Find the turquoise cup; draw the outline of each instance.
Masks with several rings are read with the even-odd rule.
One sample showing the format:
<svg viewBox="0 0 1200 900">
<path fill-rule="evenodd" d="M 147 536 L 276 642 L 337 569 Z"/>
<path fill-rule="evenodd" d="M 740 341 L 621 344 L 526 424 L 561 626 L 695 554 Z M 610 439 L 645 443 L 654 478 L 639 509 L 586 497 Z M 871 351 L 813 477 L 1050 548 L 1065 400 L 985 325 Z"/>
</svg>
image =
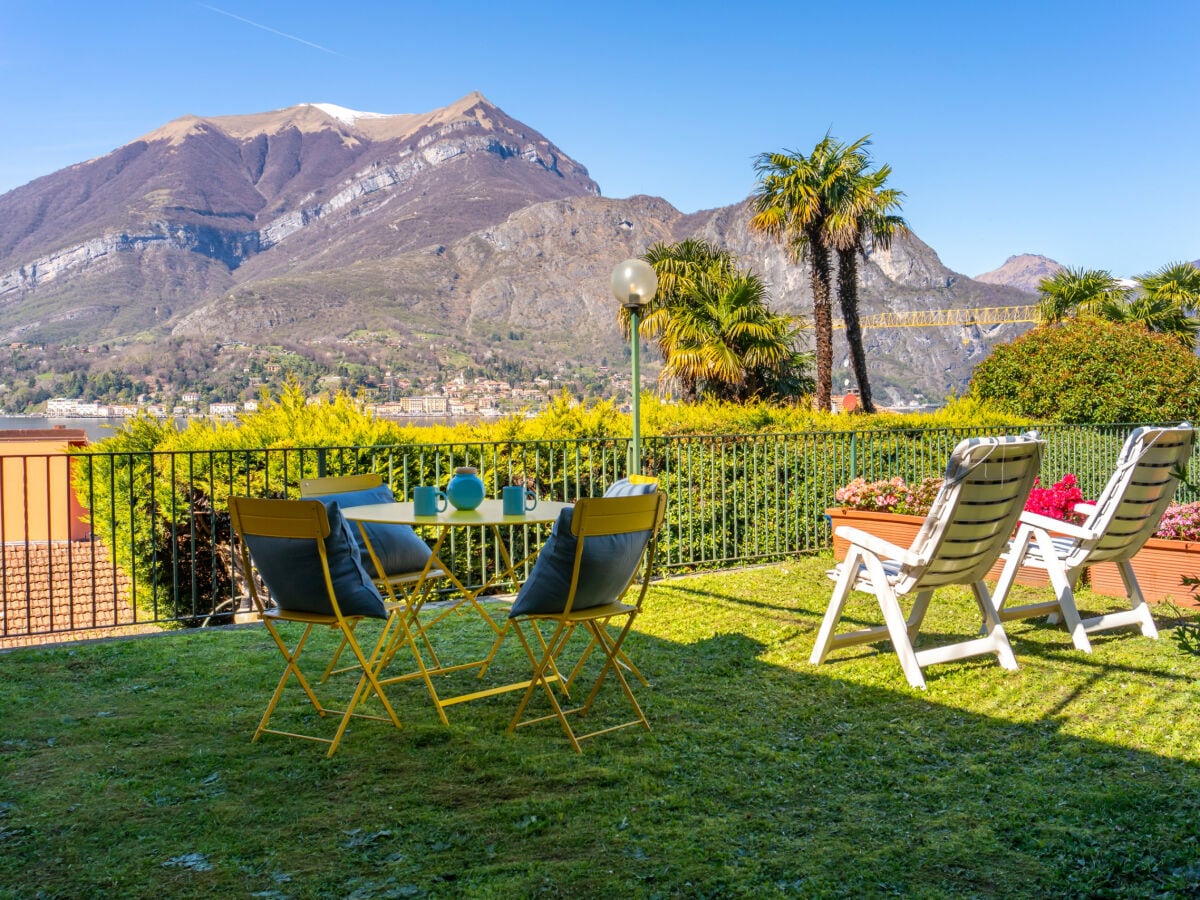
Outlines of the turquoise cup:
<svg viewBox="0 0 1200 900">
<path fill-rule="evenodd" d="M 535 493 L 520 486 L 514 485 L 504 487 L 501 492 L 502 497 L 503 515 L 508 516 L 519 516 L 536 507 L 538 500 Z"/>
<path fill-rule="evenodd" d="M 433 486 L 419 486 L 413 489 L 414 514 L 418 516 L 435 516 L 446 509 L 448 504 L 447 494 Z"/>
</svg>

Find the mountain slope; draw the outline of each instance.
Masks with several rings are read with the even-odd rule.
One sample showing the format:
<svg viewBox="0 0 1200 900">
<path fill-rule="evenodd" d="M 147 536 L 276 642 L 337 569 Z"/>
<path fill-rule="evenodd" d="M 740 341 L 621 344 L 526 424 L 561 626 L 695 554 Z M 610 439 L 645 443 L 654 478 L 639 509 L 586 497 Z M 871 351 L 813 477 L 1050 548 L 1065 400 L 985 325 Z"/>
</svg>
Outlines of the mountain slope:
<svg viewBox="0 0 1200 900">
<path fill-rule="evenodd" d="M 975 280 L 985 283 L 1010 286 L 1031 294 L 1036 294 L 1038 286 L 1043 279 L 1051 277 L 1063 267 L 1057 262 L 1044 256 L 1032 254 L 1022 254 L 1009 257 L 1003 265 L 997 269 L 975 276 Z"/>
<path fill-rule="evenodd" d="M 585 170 L 533 130 L 512 120 L 477 93 L 441 110 L 413 116 L 371 116 L 325 105 L 306 105 L 255 116 L 181 118 L 105 156 L 37 180 L 0 197 L 0 307 L 8 335 L 41 331 L 43 339 L 120 334 L 98 309 L 124 302 L 130 282 L 147 284 L 175 314 L 185 313 L 212 288 L 268 275 L 341 266 L 352 261 L 453 240 L 537 201 L 599 192 Z M 81 305 L 72 288 L 87 279 L 92 303 Z M 28 312 L 51 300 L 57 309 L 50 315 L 31 317 Z M 22 303 L 36 290 L 40 304 Z"/>
<path fill-rule="evenodd" d="M 800 316 L 810 313 L 811 297 L 807 267 L 792 265 L 780 248 L 749 232 L 746 203 L 684 215 L 660 198 L 603 199 L 584 168 L 531 128 L 512 119 L 477 93 L 423 115 L 384 116 L 313 103 L 256 115 L 178 119 L 105 156 L 55 173 L 0 197 L 0 339 L 65 345 L 105 342 L 114 349 L 91 365 L 143 365 L 147 346 L 165 354 L 172 339 L 281 345 L 331 366 L 350 353 L 362 365 L 432 373 L 485 360 L 596 365 L 627 352 L 607 282 L 613 264 L 656 243 L 696 236 L 728 247 L 769 281 L 776 307 Z M 1023 330 L 1009 327 L 873 329 L 866 334 L 876 392 L 885 403 L 909 402 L 917 395 L 936 400 L 964 385 L 972 367 L 994 344 Z M 860 267 L 862 312 L 1028 304 L 1029 297 L 1014 288 L 977 282 L 945 268 L 931 248 L 910 234 L 867 259 Z M 846 354 L 839 332 L 835 346 L 840 374 Z"/>
<path fill-rule="evenodd" d="M 204 336 L 222 327 L 229 338 L 252 342 L 269 333 L 284 341 L 302 341 L 320 330 L 343 336 L 358 331 L 387 332 L 403 351 L 448 358 L 457 353 L 476 361 L 497 354 L 552 362 L 566 360 L 595 364 L 623 353 L 624 346 L 607 280 L 614 261 L 639 254 L 652 243 L 696 236 L 731 248 L 743 263 L 766 276 L 776 308 L 801 316 L 811 312 L 811 297 L 807 269 L 790 263 L 781 249 L 750 234 L 746 204 L 685 216 L 660 198 L 640 196 L 623 200 L 581 197 L 532 205 L 513 214 L 503 223 L 447 244 L 305 277 L 291 276 L 245 286 L 207 304 L 181 320 L 173 332 L 178 336 Z M 963 388 L 975 363 L 999 340 L 1009 340 L 1027 326 L 1009 325 L 992 327 L 879 329 L 867 330 L 868 350 L 880 397 L 890 403 L 908 402 L 917 394 L 934 401 Z M 1014 289 L 980 284 L 944 268 L 932 250 L 912 235 L 897 240 L 890 250 L 872 253 L 863 267 L 862 313 L 967 306 L 1024 305 L 1028 298 Z M 835 345 L 839 367 L 847 354 L 840 333 Z"/>
</svg>

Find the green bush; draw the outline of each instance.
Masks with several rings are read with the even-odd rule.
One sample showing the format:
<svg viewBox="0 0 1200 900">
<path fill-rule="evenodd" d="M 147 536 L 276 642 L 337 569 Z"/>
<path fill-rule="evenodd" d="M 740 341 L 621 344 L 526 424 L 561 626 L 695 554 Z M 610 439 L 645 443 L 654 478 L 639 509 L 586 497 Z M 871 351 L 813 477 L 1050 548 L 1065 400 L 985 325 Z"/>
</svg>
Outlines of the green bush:
<svg viewBox="0 0 1200 900">
<path fill-rule="evenodd" d="M 1072 423 L 1159 422 L 1193 419 L 1200 408 L 1200 360 L 1174 337 L 1152 333 L 1136 325 L 1116 324 L 1094 319 L 1071 319 L 1055 325 L 1039 326 L 1006 345 L 1000 345 L 974 370 L 969 395 L 1010 412 L 1036 420 Z"/>
<path fill-rule="evenodd" d="M 132 600 L 142 618 L 175 619 L 187 625 L 206 619 L 236 594 L 227 499 L 230 495 L 297 497 L 301 478 L 377 471 L 401 497 L 418 484 L 446 485 L 456 465 L 479 465 L 493 494 L 504 483 L 540 485 L 544 493 L 571 499 L 587 495 L 624 474 L 624 440 L 569 446 L 574 439 L 628 434 L 628 418 L 617 413 L 611 404 L 576 405 L 562 396 L 536 421 L 517 417 L 486 423 L 420 428 L 375 418 L 347 395 L 309 404 L 299 385 L 292 383 L 277 401 L 264 397 L 259 410 L 234 423 L 195 419 L 183 429 L 147 418 L 132 419 L 119 433 L 82 451 L 73 472 L 75 490 L 99 539 L 111 548 L 117 565 L 132 578 Z M 464 541 L 452 549 L 456 572 L 479 568 L 478 548 Z"/>
</svg>

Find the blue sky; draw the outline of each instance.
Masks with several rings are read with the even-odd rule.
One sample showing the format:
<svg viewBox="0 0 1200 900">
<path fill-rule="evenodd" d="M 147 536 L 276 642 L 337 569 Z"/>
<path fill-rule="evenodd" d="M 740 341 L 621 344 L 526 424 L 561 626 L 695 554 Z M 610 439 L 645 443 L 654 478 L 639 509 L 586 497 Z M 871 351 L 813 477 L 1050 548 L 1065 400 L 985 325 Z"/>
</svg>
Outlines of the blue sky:
<svg viewBox="0 0 1200 900">
<path fill-rule="evenodd" d="M 951 268 L 972 276 L 997 267 L 1011 254 L 1031 252 L 1129 277 L 1177 260 L 1200 258 L 1200 126 L 1196 112 L 1200 89 L 1200 2 L 1162 2 L 890 2 L 761 4 L 696 2 L 581 4 L 314 2 L 132 0 L 119 4 L 6 0 L 0 21 L 0 193 L 78 161 L 100 156 L 178 116 L 241 114 L 318 101 L 382 113 L 420 112 L 444 106 L 475 89 L 588 167 L 606 197 L 659 194 L 685 212 L 735 203 L 754 190 L 753 159 L 761 151 L 810 148 L 828 131 L 847 141 L 871 133 L 875 158 L 893 165 L 892 184 L 906 193 L 904 212 L 914 230 Z"/>
</svg>

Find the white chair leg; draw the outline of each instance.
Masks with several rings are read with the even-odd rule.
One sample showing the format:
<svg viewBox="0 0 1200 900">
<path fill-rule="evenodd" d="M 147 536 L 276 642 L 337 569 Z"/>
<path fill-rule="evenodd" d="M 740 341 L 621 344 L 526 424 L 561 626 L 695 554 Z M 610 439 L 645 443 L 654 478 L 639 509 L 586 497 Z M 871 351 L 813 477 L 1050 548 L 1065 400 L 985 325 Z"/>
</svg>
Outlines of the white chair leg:
<svg viewBox="0 0 1200 900">
<path fill-rule="evenodd" d="M 1133 610 L 1143 613 L 1142 630 L 1143 635 L 1154 639 L 1158 639 L 1158 632 L 1148 605 L 1144 598 L 1132 566 L 1129 560 L 1125 560 L 1118 564 Z"/>
<path fill-rule="evenodd" d="M 1008 598 L 1008 594 L 1015 580 L 1017 571 L 1025 555 L 1033 533 L 1028 526 L 1023 525 L 1018 528 L 1017 533 L 1006 554 L 1005 563 L 998 581 L 994 595 L 994 607 L 998 613 L 1003 610 Z"/>
<path fill-rule="evenodd" d="M 1005 669 L 1016 670 L 1018 666 L 1005 631 L 1000 623 L 998 614 L 985 583 L 981 580 L 973 583 L 972 588 L 976 602 L 984 619 L 986 638 L 992 643 L 1000 665 Z"/>
<path fill-rule="evenodd" d="M 1137 625 L 1145 636 L 1152 638 L 1158 638 L 1158 632 L 1131 565 L 1127 560 L 1116 564 L 1121 574 L 1131 605 L 1130 609 L 1106 614 L 1084 620 L 1083 625 L 1088 633 L 1097 632 L 1129 625 Z"/>
<path fill-rule="evenodd" d="M 1049 534 L 1039 529 L 1038 539 L 1047 568 L 1047 572 L 1057 599 L 1058 607 L 1067 629 L 1071 635 L 1074 646 L 1081 651 L 1090 653 L 1092 648 L 1074 600 L 1074 582 L 1077 573 L 1067 571 L 1053 551 L 1053 545 Z"/>
<path fill-rule="evenodd" d="M 929 607 L 933 592 L 932 590 L 927 590 L 917 593 L 908 620 L 908 634 L 910 641 L 915 643 L 919 631 Z"/>
<path fill-rule="evenodd" d="M 839 570 L 838 578 L 809 660 L 811 665 L 818 665 L 825 660 L 833 645 L 834 630 L 840 618 L 851 591 L 862 557 L 862 552 L 859 548 L 851 546 Z"/>
<path fill-rule="evenodd" d="M 868 553 L 864 560 L 878 601 L 886 623 L 889 636 L 909 684 L 914 688 L 925 689 L 926 685 L 909 632 L 909 625 L 903 614 L 894 590 L 887 578 L 881 562 L 878 557 Z"/>
</svg>

